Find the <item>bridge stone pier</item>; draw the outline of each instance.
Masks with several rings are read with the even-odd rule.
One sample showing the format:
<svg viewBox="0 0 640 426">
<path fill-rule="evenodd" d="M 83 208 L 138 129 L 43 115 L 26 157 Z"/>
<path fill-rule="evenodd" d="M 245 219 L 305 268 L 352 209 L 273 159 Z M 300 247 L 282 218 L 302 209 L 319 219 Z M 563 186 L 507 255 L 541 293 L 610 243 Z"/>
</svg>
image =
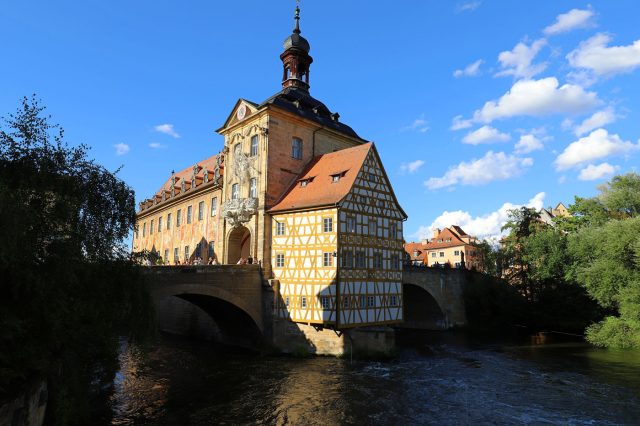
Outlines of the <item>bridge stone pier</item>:
<svg viewBox="0 0 640 426">
<path fill-rule="evenodd" d="M 454 327 L 462 327 L 467 325 L 467 321 L 464 300 L 464 287 L 466 283 L 466 271 L 458 269 L 446 269 L 410 266 L 404 266 L 403 274 L 404 324 L 400 325 L 401 328 L 430 329 L 448 329 Z"/>
<path fill-rule="evenodd" d="M 150 281 L 150 288 L 156 309 L 159 329 L 171 333 L 218 341 L 233 345 L 253 348 L 268 341 L 271 335 L 273 291 L 264 285 L 259 265 L 203 265 L 201 266 L 172 266 L 148 267 L 145 271 Z"/>
</svg>

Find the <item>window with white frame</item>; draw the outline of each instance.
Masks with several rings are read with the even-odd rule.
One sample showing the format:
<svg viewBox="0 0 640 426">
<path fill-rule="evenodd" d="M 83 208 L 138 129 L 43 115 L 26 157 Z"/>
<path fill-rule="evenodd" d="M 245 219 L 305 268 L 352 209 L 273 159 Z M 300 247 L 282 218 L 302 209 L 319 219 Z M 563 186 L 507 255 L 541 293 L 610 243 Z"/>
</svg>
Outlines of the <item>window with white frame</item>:
<svg viewBox="0 0 640 426">
<path fill-rule="evenodd" d="M 292 147 L 291 154 L 292 158 L 297 159 L 302 159 L 302 156 L 303 142 L 301 139 L 297 138 L 293 138 L 292 141 Z"/>
<path fill-rule="evenodd" d="M 234 183 L 232 186 L 231 195 L 231 199 L 233 200 L 238 199 L 239 195 L 239 185 L 238 183 Z"/>
<path fill-rule="evenodd" d="M 276 234 L 277 236 L 281 236 L 285 235 L 285 223 L 283 222 L 276 222 Z"/>
<path fill-rule="evenodd" d="M 353 268 L 353 251 L 351 250 L 344 250 L 342 253 L 342 267 L 345 268 L 349 268 L 347 269 Z"/>
<path fill-rule="evenodd" d="M 321 296 L 320 299 L 320 301 L 322 309 L 330 309 L 330 301 L 329 297 L 325 296 Z"/>
<path fill-rule="evenodd" d="M 325 267 L 329 267 L 333 265 L 333 253 L 329 252 L 325 252 L 324 254 L 323 252 L 323 266 Z"/>
<path fill-rule="evenodd" d="M 460 255 L 460 251 L 459 250 L 455 250 L 454 253 L 455 256 L 459 256 Z"/>
<path fill-rule="evenodd" d="M 351 216 L 348 216 L 346 220 L 346 224 L 347 228 L 346 231 L 350 233 L 355 233 L 356 231 L 356 221 L 355 217 Z"/>
<path fill-rule="evenodd" d="M 213 197 L 211 200 L 211 215 L 212 217 L 216 215 L 217 213 L 217 197 Z"/>
<path fill-rule="evenodd" d="M 187 261 L 189 259 L 190 255 L 190 247 L 187 245 L 184 250 L 184 260 Z"/>
<path fill-rule="evenodd" d="M 249 198 L 257 198 L 257 178 L 251 178 L 250 181 Z"/>
<path fill-rule="evenodd" d="M 327 233 L 328 232 L 332 232 L 333 230 L 333 219 L 331 218 L 323 218 L 323 232 Z"/>
<path fill-rule="evenodd" d="M 307 300 L 306 296 L 302 296 L 301 299 L 301 308 L 306 309 L 307 307 Z"/>
<path fill-rule="evenodd" d="M 445 257 L 445 253 L 443 252 L 439 252 L 439 257 Z"/>
<path fill-rule="evenodd" d="M 258 147 L 259 139 L 258 135 L 254 135 L 253 137 L 252 135 L 251 142 L 250 155 L 252 156 L 256 156 L 258 153 Z"/>
<path fill-rule="evenodd" d="M 284 267 L 284 254 L 276 254 L 276 267 Z"/>
</svg>

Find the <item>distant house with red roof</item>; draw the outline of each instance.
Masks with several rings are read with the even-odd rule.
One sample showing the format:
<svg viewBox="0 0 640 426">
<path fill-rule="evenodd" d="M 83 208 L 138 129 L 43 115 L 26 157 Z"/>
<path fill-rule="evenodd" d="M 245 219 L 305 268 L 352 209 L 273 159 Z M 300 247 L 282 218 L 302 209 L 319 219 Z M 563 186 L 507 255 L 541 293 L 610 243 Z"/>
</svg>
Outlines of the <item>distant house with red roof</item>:
<svg viewBox="0 0 640 426">
<path fill-rule="evenodd" d="M 422 265 L 431 267 L 448 266 L 454 268 L 462 268 L 473 269 L 481 271 L 485 269 L 481 251 L 478 248 L 478 243 L 477 238 L 469 235 L 460 227 L 454 224 L 450 227 L 442 229 L 435 228 L 431 239 L 426 239 L 421 242 L 411 242 L 404 245 L 406 254 L 411 264 L 416 265 Z"/>
</svg>

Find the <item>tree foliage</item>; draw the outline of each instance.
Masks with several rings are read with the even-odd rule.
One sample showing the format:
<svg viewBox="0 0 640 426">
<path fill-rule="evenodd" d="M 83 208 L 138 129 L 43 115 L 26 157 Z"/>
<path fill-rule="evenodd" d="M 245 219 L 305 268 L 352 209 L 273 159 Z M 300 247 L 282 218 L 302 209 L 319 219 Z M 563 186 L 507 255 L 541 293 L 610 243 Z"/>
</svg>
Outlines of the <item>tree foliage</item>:
<svg viewBox="0 0 640 426">
<path fill-rule="evenodd" d="M 86 146 L 69 147 L 64 141 L 64 130 L 50 122 L 36 98 L 23 98 L 20 109 L 5 118 L 0 133 L 0 289 L 0 348 L 0 397 L 9 396 L 30 378 L 47 378 L 50 388 L 49 421 L 57 423 L 82 423 L 87 411 L 90 382 L 100 378 L 96 371 L 108 372 L 115 364 L 118 335 L 123 332 L 131 336 L 145 334 L 150 328 L 152 313 L 150 301 L 140 272 L 128 258 L 123 240 L 133 228 L 135 221 L 134 192 L 113 173 L 88 158 Z"/>
</svg>

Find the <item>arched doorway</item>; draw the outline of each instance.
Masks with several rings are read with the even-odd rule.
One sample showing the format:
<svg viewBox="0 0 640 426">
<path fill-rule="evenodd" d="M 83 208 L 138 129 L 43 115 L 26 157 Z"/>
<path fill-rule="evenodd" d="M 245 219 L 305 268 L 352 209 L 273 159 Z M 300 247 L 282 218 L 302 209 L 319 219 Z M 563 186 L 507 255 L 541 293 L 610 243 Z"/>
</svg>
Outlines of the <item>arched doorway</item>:
<svg viewBox="0 0 640 426">
<path fill-rule="evenodd" d="M 404 323 L 399 327 L 435 330 L 447 329 L 446 318 L 439 304 L 431 294 L 420 286 L 408 283 L 403 283 L 404 317 Z"/>
<path fill-rule="evenodd" d="M 227 264 L 236 264 L 240 258 L 248 258 L 250 254 L 251 240 L 251 234 L 248 228 L 240 226 L 233 229 L 228 236 L 227 251 Z"/>
</svg>

